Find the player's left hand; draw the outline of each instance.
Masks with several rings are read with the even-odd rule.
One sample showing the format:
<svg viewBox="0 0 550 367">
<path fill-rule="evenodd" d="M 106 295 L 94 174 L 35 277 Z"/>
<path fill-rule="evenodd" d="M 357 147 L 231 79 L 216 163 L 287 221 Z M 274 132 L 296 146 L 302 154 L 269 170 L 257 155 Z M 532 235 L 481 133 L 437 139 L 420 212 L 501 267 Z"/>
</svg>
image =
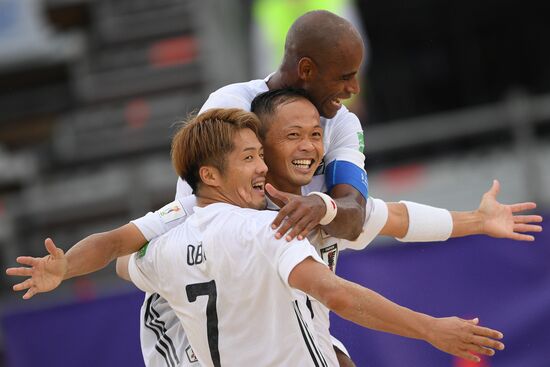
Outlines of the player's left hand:
<svg viewBox="0 0 550 367">
<path fill-rule="evenodd" d="M 532 202 L 519 203 L 508 205 L 502 204 L 497 201 L 497 196 L 500 190 L 500 183 L 495 179 L 491 188 L 483 196 L 477 212 L 481 217 L 481 233 L 497 238 L 507 238 L 522 241 L 535 241 L 532 235 L 522 234 L 525 232 L 542 232 L 542 226 L 534 224 L 542 222 L 543 218 L 538 215 L 518 215 L 518 213 L 537 208 L 536 204 Z"/>
<path fill-rule="evenodd" d="M 290 229 L 290 232 L 285 237 L 288 242 L 296 237 L 300 240 L 306 237 L 308 233 L 316 227 L 324 216 L 326 211 L 326 206 L 323 200 L 316 195 L 306 196 L 295 195 L 278 190 L 270 184 L 266 184 L 265 189 L 270 196 L 283 202 L 284 206 L 280 210 L 278 214 L 272 223 L 272 228 L 277 229 L 276 238 L 282 238 Z"/>
</svg>

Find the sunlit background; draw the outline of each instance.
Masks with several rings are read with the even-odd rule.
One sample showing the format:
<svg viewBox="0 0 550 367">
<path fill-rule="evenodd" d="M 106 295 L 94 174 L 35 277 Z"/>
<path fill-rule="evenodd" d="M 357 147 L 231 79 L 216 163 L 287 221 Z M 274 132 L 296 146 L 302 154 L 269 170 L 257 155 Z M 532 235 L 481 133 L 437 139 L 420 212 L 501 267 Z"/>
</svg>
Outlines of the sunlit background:
<svg viewBox="0 0 550 367">
<path fill-rule="evenodd" d="M 16 255 L 44 255 L 43 239 L 50 236 L 64 250 L 91 233 L 112 229 L 165 204 L 174 198 L 176 179 L 169 162 L 169 145 L 174 123 L 197 111 L 212 91 L 229 83 L 264 77 L 277 67 L 286 29 L 295 18 L 310 9 L 325 8 L 350 19 L 361 31 L 367 47 L 361 78 L 362 92 L 347 105 L 361 118 L 366 138 L 365 154 L 371 194 L 389 201 L 405 199 L 458 210 L 474 210 L 495 177 L 502 183 L 501 202 L 537 201 L 541 215 L 550 207 L 550 7 L 547 1 L 491 0 L 442 1 L 438 0 L 154 0 L 0 0 L 0 244 L 2 267 L 14 266 Z M 437 316 L 479 317 L 487 325 L 504 331 L 508 349 L 478 366 L 515 367 L 550 367 L 550 237 L 543 232 L 532 245 L 479 238 L 454 240 L 447 244 L 401 245 L 382 239 L 361 253 L 342 253 L 339 272 L 413 309 Z M 2 276 L 1 305 L 0 365 L 11 366 L 142 366 L 138 342 L 140 293 L 131 285 L 117 279 L 112 266 L 97 274 L 66 282 L 55 292 L 24 301 L 10 290 L 15 281 Z M 334 333 L 346 343 L 358 367 L 470 366 L 422 343 L 359 330 L 340 320 L 334 320 Z"/>
</svg>

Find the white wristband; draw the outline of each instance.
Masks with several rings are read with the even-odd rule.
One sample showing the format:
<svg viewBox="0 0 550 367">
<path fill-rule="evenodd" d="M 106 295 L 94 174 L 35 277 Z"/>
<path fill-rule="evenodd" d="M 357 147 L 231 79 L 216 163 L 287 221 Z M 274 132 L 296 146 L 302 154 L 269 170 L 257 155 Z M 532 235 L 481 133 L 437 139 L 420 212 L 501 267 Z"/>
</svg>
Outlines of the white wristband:
<svg viewBox="0 0 550 367">
<path fill-rule="evenodd" d="M 425 205 L 413 202 L 405 201 L 399 201 L 406 205 L 409 218 L 409 226 L 406 237 L 396 239 L 403 242 L 417 242 L 446 241 L 450 236 L 453 229 L 453 223 L 451 214 L 448 210 Z"/>
<path fill-rule="evenodd" d="M 326 212 L 323 218 L 321 219 L 320 224 L 322 225 L 326 225 L 332 222 L 335 217 L 336 217 L 337 213 L 337 207 L 336 203 L 329 195 L 319 192 L 314 191 L 307 194 L 307 196 L 313 195 L 317 195 L 318 196 L 324 201 L 326 208 Z"/>
<path fill-rule="evenodd" d="M 386 203 L 379 199 L 369 197 L 367 200 L 367 217 L 365 220 L 362 231 L 357 239 L 353 241 L 343 240 L 339 240 L 338 244 L 339 250 L 346 249 L 361 250 L 368 246 L 378 235 L 387 222 L 388 216 L 388 208 Z"/>
</svg>

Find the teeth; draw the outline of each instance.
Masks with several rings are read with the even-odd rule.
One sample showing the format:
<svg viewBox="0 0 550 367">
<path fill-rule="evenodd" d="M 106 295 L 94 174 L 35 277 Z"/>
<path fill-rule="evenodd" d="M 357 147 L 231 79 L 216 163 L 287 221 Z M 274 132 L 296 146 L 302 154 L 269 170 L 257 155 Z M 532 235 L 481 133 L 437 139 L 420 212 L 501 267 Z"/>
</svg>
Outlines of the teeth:
<svg viewBox="0 0 550 367">
<path fill-rule="evenodd" d="M 264 183 L 255 183 L 257 184 L 253 184 L 253 188 L 258 189 L 259 189 L 263 190 L 264 186 Z"/>
<path fill-rule="evenodd" d="M 312 160 L 310 159 L 306 159 L 302 160 L 294 160 L 291 162 L 295 165 L 301 166 L 305 166 L 309 167 L 312 163 Z"/>
</svg>

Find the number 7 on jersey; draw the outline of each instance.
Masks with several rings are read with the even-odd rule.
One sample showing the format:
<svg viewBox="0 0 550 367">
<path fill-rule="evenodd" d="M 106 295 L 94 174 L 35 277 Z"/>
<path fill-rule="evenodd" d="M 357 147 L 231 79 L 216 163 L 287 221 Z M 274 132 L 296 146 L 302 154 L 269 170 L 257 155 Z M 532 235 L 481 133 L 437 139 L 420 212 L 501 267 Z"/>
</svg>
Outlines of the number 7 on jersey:
<svg viewBox="0 0 550 367">
<path fill-rule="evenodd" d="M 218 320 L 216 304 L 217 296 L 216 284 L 214 280 L 208 281 L 210 282 L 191 284 L 186 286 L 187 297 L 189 302 L 195 302 L 198 296 L 208 296 L 206 311 L 207 323 L 207 332 L 208 342 L 212 360 L 215 367 L 221 367 L 218 345 Z"/>
</svg>

